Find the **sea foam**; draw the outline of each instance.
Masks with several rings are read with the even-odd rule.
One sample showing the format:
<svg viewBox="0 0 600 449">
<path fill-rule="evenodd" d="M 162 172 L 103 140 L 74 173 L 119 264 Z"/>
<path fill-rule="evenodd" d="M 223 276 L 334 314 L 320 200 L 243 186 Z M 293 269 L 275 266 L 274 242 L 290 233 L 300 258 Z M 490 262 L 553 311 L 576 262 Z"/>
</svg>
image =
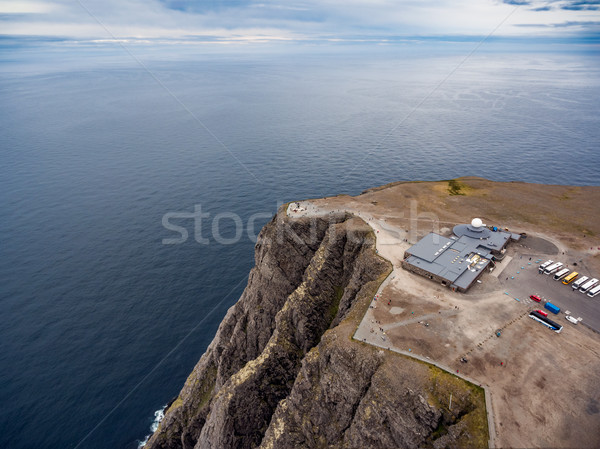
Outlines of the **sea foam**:
<svg viewBox="0 0 600 449">
<path fill-rule="evenodd" d="M 138 449 L 142 448 L 147 444 L 149 439 L 156 430 L 157 430 L 160 423 L 164 417 L 164 413 L 167 406 L 165 405 L 160 409 L 154 412 L 154 419 L 150 427 L 151 433 L 147 435 L 143 440 L 138 442 Z"/>
</svg>

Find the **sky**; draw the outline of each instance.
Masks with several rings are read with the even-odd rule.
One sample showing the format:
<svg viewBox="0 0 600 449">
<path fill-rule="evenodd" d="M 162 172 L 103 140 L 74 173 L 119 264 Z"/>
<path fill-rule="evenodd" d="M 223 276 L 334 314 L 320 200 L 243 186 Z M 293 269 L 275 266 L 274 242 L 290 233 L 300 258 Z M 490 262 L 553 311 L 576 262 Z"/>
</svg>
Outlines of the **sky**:
<svg viewBox="0 0 600 449">
<path fill-rule="evenodd" d="M 31 37 L 96 42 L 116 40 L 197 42 L 218 44 L 243 43 L 322 41 L 333 42 L 374 42 L 383 43 L 404 38 L 427 37 L 478 36 L 591 39 L 600 42 L 600 0 L 336 0 L 305 0 L 301 1 L 263 0 L 40 0 L 32 1 L 0 0 L 0 35 L 21 38 Z"/>
</svg>

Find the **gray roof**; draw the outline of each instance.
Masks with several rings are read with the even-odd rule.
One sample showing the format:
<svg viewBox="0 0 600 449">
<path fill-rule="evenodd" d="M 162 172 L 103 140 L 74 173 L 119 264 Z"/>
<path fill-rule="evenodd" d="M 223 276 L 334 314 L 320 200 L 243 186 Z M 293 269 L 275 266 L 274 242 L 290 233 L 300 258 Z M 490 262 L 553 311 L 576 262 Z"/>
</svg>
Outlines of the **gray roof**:
<svg viewBox="0 0 600 449">
<path fill-rule="evenodd" d="M 489 264 L 490 258 L 489 239 L 484 240 L 472 238 L 464 235 L 457 239 L 451 239 L 431 232 L 406 252 L 411 255 L 405 261 L 409 264 L 427 271 L 446 280 L 450 283 L 462 288 L 467 289 L 479 274 Z M 480 256 L 479 262 L 475 264 L 469 257 L 476 254 Z"/>
<path fill-rule="evenodd" d="M 492 231 L 489 229 L 484 227 L 476 228 L 471 225 L 465 224 L 458 224 L 453 229 L 453 233 L 460 237 L 468 237 L 479 242 L 479 245 L 489 249 L 498 251 L 505 246 L 506 242 L 510 239 L 512 234 L 504 231 Z"/>
<path fill-rule="evenodd" d="M 409 253 L 421 259 L 431 262 L 439 256 L 440 252 L 449 247 L 455 240 L 433 233 L 430 233 L 423 238 L 408 250 Z"/>
</svg>

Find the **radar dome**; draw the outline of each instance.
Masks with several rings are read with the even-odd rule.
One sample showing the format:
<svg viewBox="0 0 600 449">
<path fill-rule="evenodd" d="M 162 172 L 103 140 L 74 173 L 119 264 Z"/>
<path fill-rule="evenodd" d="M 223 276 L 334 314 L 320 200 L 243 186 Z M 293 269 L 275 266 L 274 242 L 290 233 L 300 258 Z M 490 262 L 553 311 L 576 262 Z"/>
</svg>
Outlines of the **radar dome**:
<svg viewBox="0 0 600 449">
<path fill-rule="evenodd" d="M 472 226 L 475 228 L 479 228 L 483 226 L 483 223 L 481 219 L 479 218 L 474 218 L 471 223 L 471 227 Z"/>
</svg>

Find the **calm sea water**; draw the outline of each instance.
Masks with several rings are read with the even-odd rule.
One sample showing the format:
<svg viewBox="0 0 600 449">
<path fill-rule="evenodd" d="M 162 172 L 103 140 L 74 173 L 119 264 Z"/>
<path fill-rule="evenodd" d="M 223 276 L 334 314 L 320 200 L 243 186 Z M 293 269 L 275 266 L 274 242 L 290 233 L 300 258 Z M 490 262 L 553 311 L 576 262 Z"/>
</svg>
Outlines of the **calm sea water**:
<svg viewBox="0 0 600 449">
<path fill-rule="evenodd" d="M 49 52 L 4 50 L 0 66 L 0 401 L 0 447 L 13 448 L 91 448 L 133 448 L 149 431 L 154 412 L 174 397 L 212 338 L 225 312 L 241 294 L 253 261 L 253 242 L 246 234 L 253 213 L 263 213 L 255 220 L 256 232 L 283 201 L 342 193 L 357 194 L 367 188 L 398 180 L 436 180 L 474 174 L 496 180 L 522 180 L 541 183 L 599 184 L 600 154 L 600 69 L 597 58 L 583 54 L 478 54 L 468 59 L 441 85 L 467 52 L 433 56 L 375 53 L 318 55 L 190 56 L 170 61 L 146 55 L 144 60 L 154 77 L 128 58 L 113 64 L 110 55 L 82 60 L 54 49 Z M 173 220 L 190 231 L 190 239 L 180 245 L 165 245 L 162 241 L 179 235 L 162 227 L 164 213 L 193 212 L 196 205 L 212 215 L 203 221 L 202 235 L 210 244 L 196 243 L 192 219 Z M 245 228 L 237 244 L 216 243 L 212 227 L 216 214 L 222 214 L 217 231 L 224 240 L 236 237 L 235 213 Z"/>
</svg>

